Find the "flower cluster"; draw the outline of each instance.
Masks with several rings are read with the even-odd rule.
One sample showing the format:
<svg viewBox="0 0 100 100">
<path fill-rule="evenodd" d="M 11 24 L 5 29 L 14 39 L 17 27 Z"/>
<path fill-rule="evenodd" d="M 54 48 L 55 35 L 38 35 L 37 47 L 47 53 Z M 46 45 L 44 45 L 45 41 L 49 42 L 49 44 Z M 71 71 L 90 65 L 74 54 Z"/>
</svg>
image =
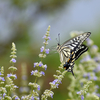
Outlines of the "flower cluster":
<svg viewBox="0 0 100 100">
<path fill-rule="evenodd" d="M 49 34 L 50 36 L 49 32 L 50 30 L 50 26 L 49 26 L 46 33 L 43 37 L 45 41 L 43 42 L 44 46 L 43 45 L 40 49 L 41 54 L 40 52 L 39 56 L 41 59 L 41 61 L 39 62 L 35 62 L 33 67 L 36 68 L 38 68 L 38 70 L 36 69 L 37 70 L 32 70 L 31 73 L 31 75 L 35 76 L 36 78 L 34 83 L 30 82 L 29 85 L 30 87 L 31 85 L 31 90 L 32 88 L 31 93 L 29 96 L 30 100 L 32 99 L 33 100 L 39 100 L 39 94 L 37 93 L 37 89 L 39 92 L 40 88 L 40 87 L 41 86 L 36 83 L 37 82 L 37 78 L 42 76 L 46 76 L 45 75 L 44 71 L 41 71 L 41 69 L 45 69 L 46 70 L 47 69 L 47 65 L 42 63 L 43 58 L 45 58 L 47 53 L 48 55 L 49 53 L 49 49 L 46 49 L 46 45 L 48 44 L 48 40 L 50 40 Z M 37 94 L 37 95 L 36 96 L 36 94 Z"/>
<path fill-rule="evenodd" d="M 96 73 L 90 72 L 92 73 L 88 72 L 90 73 L 84 73 L 83 75 L 84 79 L 86 77 L 89 79 L 87 80 L 92 80 L 96 81 L 98 79 L 96 75 L 94 74 Z"/>
<path fill-rule="evenodd" d="M 91 60 L 92 60 L 90 55 L 85 55 L 87 56 L 83 56 L 85 57 L 80 61 L 81 63 L 86 62 L 91 62 Z"/>
<path fill-rule="evenodd" d="M 44 47 L 43 45 L 40 49 L 41 54 L 40 52 L 39 57 L 43 59 L 44 58 L 46 57 L 46 54 L 49 54 L 49 49 L 46 49 L 46 45 L 48 44 L 48 40 L 50 40 L 49 34 L 50 28 L 50 26 L 49 26 L 46 33 L 43 37 L 45 40 L 43 43 L 44 43 Z M 47 69 L 47 65 L 46 64 L 44 65 L 43 66 L 42 59 L 39 63 L 37 62 L 34 63 L 34 68 L 37 67 L 38 69 L 39 70 L 35 70 L 33 71 L 32 69 L 31 74 L 32 75 L 33 75 L 37 77 L 41 77 L 41 76 L 46 74 L 42 71 L 40 71 L 41 68 L 46 70 Z"/>
<path fill-rule="evenodd" d="M 40 49 L 40 51 L 45 53 L 48 54 L 49 54 L 49 49 L 45 49 L 43 45 Z"/>
<path fill-rule="evenodd" d="M 38 62 L 34 63 L 34 67 L 38 67 L 42 68 L 46 70 L 47 69 L 47 65 L 45 64 L 44 66 L 43 64 L 40 60 L 39 64 Z"/>
<path fill-rule="evenodd" d="M 16 59 L 14 58 L 18 57 L 16 55 L 16 49 L 17 51 L 16 47 L 14 43 L 12 43 L 12 49 L 11 47 L 12 52 L 11 53 L 11 57 L 10 55 L 11 59 L 10 62 L 12 63 L 16 63 Z"/>
<path fill-rule="evenodd" d="M 10 63 L 13 65 L 8 68 L 9 69 L 10 69 L 12 73 L 12 74 L 10 73 L 11 74 L 7 74 L 7 83 L 4 87 L 4 82 L 5 80 L 3 76 L 4 76 L 4 69 L 5 68 L 1 67 L 0 76 L 0 87 L 1 85 L 0 90 L 0 99 L 2 100 L 6 99 L 4 100 L 11 100 L 11 97 L 8 95 L 10 94 L 17 88 L 18 88 L 15 84 L 14 86 L 13 80 L 17 79 L 17 78 L 16 74 L 13 74 L 13 72 L 17 70 L 17 69 L 18 68 L 14 67 L 14 63 L 16 63 L 16 59 L 14 58 L 18 57 L 14 54 L 16 54 L 16 47 L 14 43 L 12 43 L 12 49 L 10 50 L 12 50 L 11 54 L 10 58 L 11 57 Z M 14 96 L 13 94 L 13 96 L 12 99 Z M 17 100 L 19 100 L 18 98 Z"/>
<path fill-rule="evenodd" d="M 79 97 L 82 99 L 80 100 L 84 100 L 84 95 L 87 93 L 89 86 L 92 82 L 93 81 L 88 81 L 86 85 L 84 85 L 83 90 L 78 91 L 77 94 L 79 94 Z"/>
<path fill-rule="evenodd" d="M 32 69 L 31 74 L 31 75 L 38 76 L 36 77 L 41 77 L 43 75 L 44 77 L 45 73 L 42 71 L 35 70 L 33 71 Z M 46 70 L 47 69 L 47 65 L 45 64 L 44 66 L 43 64 L 40 60 L 39 64 L 38 62 L 34 63 L 34 67 L 36 67 L 41 68 Z"/>
<path fill-rule="evenodd" d="M 11 78 L 12 79 L 17 79 L 17 78 L 16 74 L 10 74 L 12 73 L 8 74 L 7 73 L 7 77 Z"/>
<path fill-rule="evenodd" d="M 59 88 L 58 87 L 60 83 L 61 83 L 61 81 L 57 79 L 53 80 L 55 81 L 48 83 L 51 85 L 51 89 Z"/>
<path fill-rule="evenodd" d="M 5 81 L 4 76 L 3 78 L 4 74 L 4 69 L 5 68 L 1 67 L 0 76 L 0 83 L 2 81 L 4 83 L 3 81 Z"/>
<path fill-rule="evenodd" d="M 40 90 L 40 85 L 39 85 L 36 83 L 31 83 L 30 81 L 29 86 L 31 86 L 31 88 L 36 88 L 34 89 Z"/>
<path fill-rule="evenodd" d="M 40 50 L 41 53 L 39 55 L 40 58 L 45 58 L 47 53 L 48 55 L 49 53 L 49 49 L 46 49 L 46 45 L 48 44 L 48 40 L 51 40 L 50 36 L 49 38 L 50 33 L 49 35 L 50 27 L 51 26 L 49 26 L 46 33 L 43 37 L 45 40 L 43 43 L 45 45 L 41 47 Z"/>
<path fill-rule="evenodd" d="M 58 88 L 59 84 L 61 84 L 62 79 L 63 79 L 65 74 L 66 74 L 67 71 L 63 70 L 63 64 L 61 64 L 58 68 L 60 69 L 56 70 L 57 74 L 58 75 L 53 75 L 55 79 L 56 80 L 54 80 L 48 84 L 52 85 L 51 86 L 50 90 L 48 90 L 47 88 L 43 93 L 41 97 L 42 100 L 47 100 L 48 96 L 49 97 L 53 98 L 54 92 L 52 91 L 51 90 L 54 89 Z"/>
<path fill-rule="evenodd" d="M 32 96 L 28 95 L 23 96 L 22 95 L 21 100 L 40 100 L 38 96 L 39 96 L 37 92 L 34 92 L 34 89 L 32 93 L 33 95 Z"/>
<path fill-rule="evenodd" d="M 42 95 L 41 98 L 43 100 L 47 100 L 48 96 L 49 97 L 53 98 L 54 93 L 50 90 L 46 89 Z"/>
<path fill-rule="evenodd" d="M 13 65 L 16 63 L 16 59 L 14 58 L 18 57 L 16 55 L 16 47 L 14 43 L 12 43 L 12 48 L 11 49 L 12 51 L 10 56 L 11 58 L 10 62 L 12 65 L 7 69 L 11 70 L 11 73 L 9 74 L 7 74 L 7 80 L 8 80 L 6 85 L 4 86 L 7 88 L 7 92 L 10 94 L 11 93 L 17 88 L 18 88 L 15 84 L 14 86 L 13 80 L 17 79 L 17 78 L 16 74 L 13 74 L 15 70 L 16 72 L 17 68 Z M 14 95 L 12 98 L 17 98 L 18 97 Z M 9 96 L 10 95 L 6 96 L 9 97 Z M 16 97 L 14 97 L 14 96 L 15 96 Z M 18 98 L 18 100 L 19 100 L 19 99 Z"/>
<path fill-rule="evenodd" d="M 0 81 L 5 81 L 4 77 L 0 77 Z"/>
<path fill-rule="evenodd" d="M 21 99 L 16 95 L 15 94 L 12 98 L 12 99 L 19 100 Z"/>
<path fill-rule="evenodd" d="M 39 72 L 38 70 L 33 70 L 35 71 L 31 71 L 31 75 L 38 76 L 36 77 L 41 77 L 43 74 L 45 77 L 45 73 L 42 71 Z"/>
<path fill-rule="evenodd" d="M 5 98 L 7 92 L 5 87 L 4 86 L 5 81 L 4 74 L 4 67 L 2 66 L 0 70 L 0 100 Z"/>
</svg>

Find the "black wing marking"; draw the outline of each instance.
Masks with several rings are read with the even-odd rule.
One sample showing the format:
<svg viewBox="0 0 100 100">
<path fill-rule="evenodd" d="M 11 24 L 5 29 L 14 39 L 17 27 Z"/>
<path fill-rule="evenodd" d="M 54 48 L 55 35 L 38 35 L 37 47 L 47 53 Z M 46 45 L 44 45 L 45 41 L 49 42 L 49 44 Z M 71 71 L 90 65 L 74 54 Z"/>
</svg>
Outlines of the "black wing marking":
<svg viewBox="0 0 100 100">
<path fill-rule="evenodd" d="M 77 60 L 82 54 L 88 50 L 88 47 L 86 45 L 82 44 L 79 49 L 80 50 L 76 51 L 75 56 L 75 60 Z"/>
</svg>

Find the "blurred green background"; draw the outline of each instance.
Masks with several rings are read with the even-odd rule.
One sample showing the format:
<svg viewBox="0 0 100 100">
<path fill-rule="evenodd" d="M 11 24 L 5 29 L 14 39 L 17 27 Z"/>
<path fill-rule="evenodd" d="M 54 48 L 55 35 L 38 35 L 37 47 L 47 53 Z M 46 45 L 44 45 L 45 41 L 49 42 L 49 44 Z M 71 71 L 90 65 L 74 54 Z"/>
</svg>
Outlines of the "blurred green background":
<svg viewBox="0 0 100 100">
<path fill-rule="evenodd" d="M 52 46 L 57 45 L 57 41 L 56 40 L 58 33 L 60 33 L 61 43 L 65 41 L 70 38 L 70 32 L 73 31 L 77 31 L 92 32 L 91 37 L 93 39 L 94 43 L 100 47 L 99 43 L 100 33 L 100 0 L 0 0 L 0 66 L 4 66 L 5 70 L 5 77 L 8 72 L 9 74 L 8 68 L 10 65 L 9 61 L 10 61 L 11 44 L 13 41 L 16 45 L 17 49 L 17 61 L 16 65 L 18 69 L 17 73 L 18 79 L 14 82 L 20 87 L 22 84 L 18 81 L 21 81 L 21 66 L 24 62 L 25 63 L 27 67 L 28 81 L 29 83 L 30 81 L 34 82 L 34 77 L 30 75 L 31 70 L 33 70 L 33 63 L 36 62 L 40 61 L 38 55 L 40 52 L 40 47 L 44 44 L 41 42 L 45 41 L 42 38 L 46 31 L 49 24 L 51 26 L 50 35 L 51 39 L 49 42 L 48 48 L 52 48 Z M 54 79 L 53 76 L 60 63 L 59 57 L 58 53 L 53 53 L 53 52 L 48 55 L 46 59 L 43 60 L 43 63 L 48 65 L 48 67 L 44 77 L 42 77 L 44 81 L 43 82 L 43 86 L 40 94 L 42 94 L 45 89 L 49 89 L 51 87 L 48 83 Z M 68 92 L 67 88 L 70 83 L 70 79 L 66 76 L 70 74 L 71 73 L 67 73 L 61 84 L 58 89 L 54 90 L 55 94 L 53 98 L 55 100 L 66 100 L 68 97 Z"/>
</svg>

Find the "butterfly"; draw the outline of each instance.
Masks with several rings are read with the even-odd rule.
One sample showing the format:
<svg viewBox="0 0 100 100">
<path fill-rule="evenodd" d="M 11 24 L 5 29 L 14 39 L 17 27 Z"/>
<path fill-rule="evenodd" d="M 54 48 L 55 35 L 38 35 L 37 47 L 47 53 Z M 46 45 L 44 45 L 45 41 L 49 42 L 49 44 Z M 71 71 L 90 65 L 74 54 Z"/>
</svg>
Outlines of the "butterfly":
<svg viewBox="0 0 100 100">
<path fill-rule="evenodd" d="M 59 52 L 60 58 L 61 63 L 63 63 L 63 66 L 65 69 L 66 70 L 69 72 L 71 72 L 74 77 L 74 75 L 73 68 L 75 63 L 73 62 L 75 61 L 85 52 L 88 50 L 88 47 L 82 43 L 90 36 L 91 32 L 86 32 L 81 34 L 80 34 L 68 40 L 61 45 L 59 44 L 61 43 L 58 43 L 57 48 L 56 47 L 58 54 Z"/>
</svg>

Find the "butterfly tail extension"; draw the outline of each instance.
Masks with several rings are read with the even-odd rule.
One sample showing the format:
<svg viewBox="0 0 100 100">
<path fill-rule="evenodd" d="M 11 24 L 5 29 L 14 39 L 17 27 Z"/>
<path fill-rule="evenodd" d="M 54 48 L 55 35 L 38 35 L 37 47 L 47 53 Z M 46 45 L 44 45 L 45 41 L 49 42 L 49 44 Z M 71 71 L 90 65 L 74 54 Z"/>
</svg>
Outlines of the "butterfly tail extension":
<svg viewBox="0 0 100 100">
<path fill-rule="evenodd" d="M 73 64 L 73 65 L 69 67 L 68 72 L 71 72 L 75 79 L 76 79 L 76 78 L 73 71 L 74 63 Z"/>
<path fill-rule="evenodd" d="M 75 79 L 76 79 L 76 78 L 74 74 L 73 69 L 71 69 L 71 72 Z"/>
</svg>

